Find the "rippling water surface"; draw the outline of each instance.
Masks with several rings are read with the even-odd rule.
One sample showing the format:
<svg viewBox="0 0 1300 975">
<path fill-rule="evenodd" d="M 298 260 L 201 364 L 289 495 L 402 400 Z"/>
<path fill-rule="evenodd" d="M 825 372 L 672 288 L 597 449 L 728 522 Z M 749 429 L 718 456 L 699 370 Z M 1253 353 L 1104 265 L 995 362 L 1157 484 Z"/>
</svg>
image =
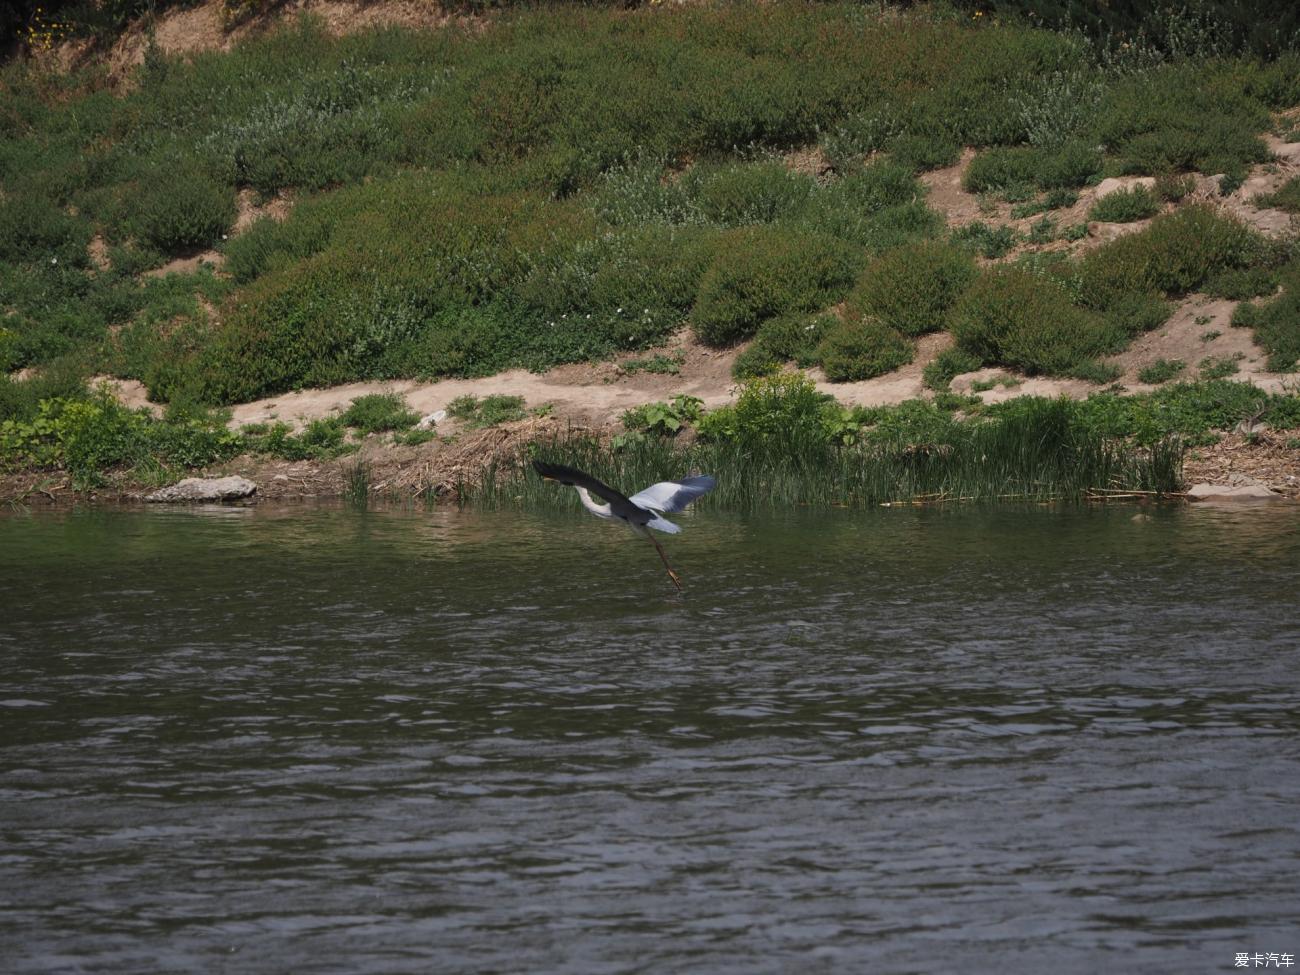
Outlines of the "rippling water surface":
<svg viewBox="0 0 1300 975">
<path fill-rule="evenodd" d="M 1154 510 L 1146 521 L 1122 509 L 1014 509 L 685 517 L 686 532 L 666 542 L 688 591 L 676 598 L 650 545 L 584 515 L 280 509 L 96 511 L 0 518 L 0 968 L 15 972 L 1054 972 L 1231 970 L 1236 952 L 1300 954 L 1300 518 L 1295 508 Z"/>
</svg>

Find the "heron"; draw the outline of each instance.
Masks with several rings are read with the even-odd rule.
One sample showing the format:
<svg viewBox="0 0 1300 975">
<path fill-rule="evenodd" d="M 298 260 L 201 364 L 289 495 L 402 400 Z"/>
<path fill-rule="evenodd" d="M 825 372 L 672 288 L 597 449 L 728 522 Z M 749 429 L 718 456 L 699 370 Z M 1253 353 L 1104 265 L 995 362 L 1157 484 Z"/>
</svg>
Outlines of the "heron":
<svg viewBox="0 0 1300 975">
<path fill-rule="evenodd" d="M 706 475 L 656 483 L 629 498 L 590 475 L 570 467 L 533 460 L 533 466 L 542 478 L 575 488 L 584 507 L 597 517 L 608 520 L 620 520 L 651 541 L 663 562 L 669 577 L 679 593 L 683 590 L 678 576 L 671 566 L 662 547 L 649 529 L 671 534 L 682 531 L 679 526 L 665 519 L 663 515 L 683 511 L 689 504 L 716 487 L 716 478 Z M 606 502 L 601 504 L 592 499 L 593 494 Z"/>
</svg>

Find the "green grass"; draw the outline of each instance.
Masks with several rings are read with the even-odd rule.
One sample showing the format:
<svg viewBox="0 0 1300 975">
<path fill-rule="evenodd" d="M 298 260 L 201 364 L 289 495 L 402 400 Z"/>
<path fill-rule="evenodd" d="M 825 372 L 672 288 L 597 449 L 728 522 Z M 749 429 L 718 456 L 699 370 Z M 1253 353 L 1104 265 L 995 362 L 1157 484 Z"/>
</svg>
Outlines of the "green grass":
<svg viewBox="0 0 1300 975">
<path fill-rule="evenodd" d="M 761 438 L 703 438 L 686 446 L 667 440 L 634 441 L 618 452 L 595 440 L 570 438 L 534 444 L 534 456 L 577 466 L 616 486 L 652 482 L 695 470 L 715 475 L 719 486 L 698 506 L 749 510 L 798 506 L 871 505 L 920 499 L 958 501 L 1080 499 L 1095 488 L 1170 491 L 1179 486 L 1181 449 L 1168 440 L 1148 448 L 1129 446 L 1089 427 L 1077 407 L 1067 401 L 1023 398 L 1014 409 L 967 421 L 956 421 L 945 411 L 918 403 L 863 413 L 856 441 L 848 443 L 807 438 L 791 449 L 770 450 Z M 535 477 L 529 467 L 507 469 L 491 466 L 482 477 L 459 486 L 463 503 L 531 507 L 572 506 L 571 492 L 558 492 Z"/>
<path fill-rule="evenodd" d="M 649 350 L 692 320 L 706 340 L 725 345 L 757 335 L 769 318 L 827 310 L 871 261 L 941 232 L 914 174 L 952 161 L 960 145 L 980 150 L 966 177 L 971 189 L 1052 207 L 1104 173 L 1225 173 L 1231 182 L 1260 160 L 1271 111 L 1300 104 L 1300 58 L 1227 55 L 1212 29 L 1181 31 L 1158 57 L 1148 35 L 1120 51 L 1011 17 L 968 18 L 938 7 L 880 13 L 868 4 L 779 2 L 759 5 L 505 5 L 487 29 L 377 30 L 335 38 L 318 22 L 301 18 L 220 51 L 169 58 L 154 50 L 131 84 L 115 95 L 102 68 L 58 76 L 17 58 L 0 69 L 0 364 L 10 370 L 76 359 L 81 368 L 141 377 L 155 399 L 231 403 L 305 386 L 363 379 L 485 375 L 513 365 L 534 369 Z M 1152 294 L 1167 296 L 1260 261 L 1246 254 L 1169 274 L 1176 247 L 1154 263 L 1126 250 L 1110 269 L 1088 271 L 1073 297 L 1090 310 L 1149 323 Z M 161 296 L 138 272 L 212 244 L 223 248 L 231 277 L 220 286 L 186 275 Z M 293 194 L 294 212 L 229 240 L 237 191 Z M 789 171 L 782 154 L 818 143 L 835 169 L 826 180 Z M 1010 242 L 995 232 L 971 242 L 985 257 L 1005 252 Z M 100 238 L 111 266 L 94 267 L 87 248 Z"/>
<path fill-rule="evenodd" d="M 454 399 L 447 407 L 448 416 L 461 421 L 468 429 L 477 429 L 520 420 L 526 417 L 523 397 L 497 394 L 486 396 L 481 400 L 471 393 Z"/>
<path fill-rule="evenodd" d="M 1003 257 L 1014 247 L 1017 237 L 1013 228 L 1003 224 L 995 228 L 990 227 L 980 220 L 953 230 L 950 238 L 956 243 L 983 257 L 991 260 Z"/>
<path fill-rule="evenodd" d="M 1256 305 L 1243 302 L 1235 310 L 1232 317 L 1232 326 L 1252 328 L 1257 343 L 1268 352 L 1267 369 L 1277 372 L 1293 372 L 1300 368 L 1300 267 L 1287 268 L 1282 277 L 1283 289 L 1281 294 L 1269 301 Z"/>
<path fill-rule="evenodd" d="M 1118 190 L 1108 194 L 1093 204 L 1088 215 L 1090 220 L 1105 222 L 1124 223 L 1133 222 L 1154 216 L 1160 210 L 1160 202 L 1152 192 L 1144 186 L 1139 185 L 1126 189 Z"/>
<path fill-rule="evenodd" d="M 1259 196 L 1253 200 L 1254 204 L 1261 207 L 1269 207 L 1283 210 L 1289 213 L 1300 213 L 1300 177 L 1293 177 L 1272 193 Z"/>
<path fill-rule="evenodd" d="M 413 427 L 420 417 L 406 406 L 405 398 L 395 393 L 380 394 L 368 394 L 354 399 L 340 418 L 344 425 L 355 429 L 362 434 L 402 430 Z"/>
<path fill-rule="evenodd" d="M 1143 384 L 1156 385 L 1165 383 L 1176 377 L 1186 369 L 1186 363 L 1179 359 L 1169 360 L 1161 358 L 1140 370 L 1137 377 Z"/>
</svg>

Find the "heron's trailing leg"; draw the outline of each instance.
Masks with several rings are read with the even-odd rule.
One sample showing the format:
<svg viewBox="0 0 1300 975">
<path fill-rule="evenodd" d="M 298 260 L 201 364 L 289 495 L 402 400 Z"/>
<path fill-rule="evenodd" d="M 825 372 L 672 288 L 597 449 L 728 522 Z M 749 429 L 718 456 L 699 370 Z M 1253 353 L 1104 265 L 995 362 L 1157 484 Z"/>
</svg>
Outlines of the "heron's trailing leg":
<svg viewBox="0 0 1300 975">
<path fill-rule="evenodd" d="M 665 566 L 668 575 L 679 593 L 683 590 L 677 574 L 672 568 L 668 561 L 665 553 L 657 539 L 646 530 L 646 537 L 652 542 Z"/>
</svg>

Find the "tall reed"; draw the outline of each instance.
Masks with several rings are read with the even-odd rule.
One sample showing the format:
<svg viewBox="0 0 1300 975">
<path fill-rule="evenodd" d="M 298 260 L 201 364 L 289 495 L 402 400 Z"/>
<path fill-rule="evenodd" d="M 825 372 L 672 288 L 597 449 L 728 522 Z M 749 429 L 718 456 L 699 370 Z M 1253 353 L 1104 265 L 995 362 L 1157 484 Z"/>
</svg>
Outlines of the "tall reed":
<svg viewBox="0 0 1300 975">
<path fill-rule="evenodd" d="M 578 467 L 628 494 L 657 481 L 678 478 L 691 473 L 709 473 L 718 478 L 718 489 L 698 501 L 698 506 L 737 510 L 810 506 L 861 506 L 910 501 L 1081 500 L 1098 491 L 1175 492 L 1181 484 L 1182 446 L 1172 438 L 1144 448 L 1094 432 L 1077 420 L 1070 404 L 1046 401 L 1035 407 L 985 421 L 955 424 L 941 442 L 869 441 L 846 446 L 812 439 L 771 444 L 740 440 L 679 443 L 667 438 L 636 441 L 617 451 L 595 437 L 570 435 L 531 444 L 531 456 Z M 540 480 L 528 465 L 493 462 L 458 486 L 462 503 L 486 506 L 517 505 L 530 508 L 576 505 L 576 495 Z"/>
</svg>

